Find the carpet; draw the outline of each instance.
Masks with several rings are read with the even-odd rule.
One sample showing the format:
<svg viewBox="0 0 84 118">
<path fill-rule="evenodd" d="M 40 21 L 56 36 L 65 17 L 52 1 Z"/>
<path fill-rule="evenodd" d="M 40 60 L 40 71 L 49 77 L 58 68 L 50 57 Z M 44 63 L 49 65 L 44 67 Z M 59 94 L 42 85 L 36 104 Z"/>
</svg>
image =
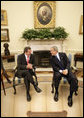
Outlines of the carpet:
<svg viewBox="0 0 84 118">
<path fill-rule="evenodd" d="M 13 81 L 14 72 L 12 71 L 7 71 L 7 73 L 10 77 L 9 78 L 12 82 L 11 84 L 8 83 L 5 78 L 3 78 L 4 80 L 5 88 L 8 88 L 13 87 Z M 79 87 L 83 87 L 83 69 L 77 69 L 79 70 L 75 73 L 77 77 L 78 79 L 78 77 L 82 79 L 81 80 L 80 79 L 78 85 L 79 83 Z M 22 78 L 21 81 L 21 83 L 18 83 L 18 82 L 17 78 L 15 82 L 16 82 L 16 85 L 20 85 L 21 84 L 21 85 L 25 83 L 24 82 Z M 1 88 L 2 90 L 2 86 L 1 84 Z"/>
</svg>

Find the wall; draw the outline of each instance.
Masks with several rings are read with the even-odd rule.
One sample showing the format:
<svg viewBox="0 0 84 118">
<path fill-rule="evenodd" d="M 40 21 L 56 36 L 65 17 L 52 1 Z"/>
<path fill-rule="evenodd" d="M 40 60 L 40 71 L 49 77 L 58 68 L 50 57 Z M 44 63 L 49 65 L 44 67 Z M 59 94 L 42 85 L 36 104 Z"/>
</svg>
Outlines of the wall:
<svg viewBox="0 0 84 118">
<path fill-rule="evenodd" d="M 9 48 L 11 52 L 16 52 L 22 50 L 24 50 L 23 49 L 27 43 L 27 42 L 21 39 L 22 32 L 27 28 L 34 28 L 34 16 L 33 5 L 33 1 L 1 1 L 1 9 L 7 10 L 8 22 L 8 26 L 4 26 L 0 28 L 8 28 L 9 30 L 9 34 L 10 40 L 9 44 L 10 46 Z M 82 52 L 83 50 L 83 35 L 79 35 L 79 30 L 80 18 L 82 14 L 83 16 L 83 2 L 81 1 L 56 1 L 56 27 L 61 26 L 63 26 L 70 35 L 69 34 L 68 40 L 64 42 L 64 44 L 66 47 L 66 51 L 67 53 L 72 52 L 76 53 L 77 52 Z M 4 50 L 3 47 L 3 43 L 1 43 L 1 50 L 2 54 Z"/>
</svg>

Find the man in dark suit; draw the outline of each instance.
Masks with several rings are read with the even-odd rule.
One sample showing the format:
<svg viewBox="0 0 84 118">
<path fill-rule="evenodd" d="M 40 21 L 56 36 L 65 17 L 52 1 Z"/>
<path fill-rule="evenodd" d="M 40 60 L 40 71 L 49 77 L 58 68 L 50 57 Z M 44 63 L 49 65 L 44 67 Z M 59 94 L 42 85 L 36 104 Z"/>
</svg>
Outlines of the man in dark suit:
<svg viewBox="0 0 84 118">
<path fill-rule="evenodd" d="M 38 87 L 34 81 L 33 76 L 32 78 L 33 70 L 32 71 L 34 64 L 35 60 L 34 62 L 34 56 L 35 55 L 31 54 L 31 48 L 29 47 L 25 47 L 24 52 L 24 53 L 18 56 L 17 67 L 17 76 L 20 76 L 24 78 L 25 86 L 26 84 L 27 96 L 27 100 L 30 101 L 31 99 L 31 97 L 29 91 L 30 87 L 30 83 L 33 85 L 36 91 L 36 92 L 40 93 L 41 91 L 40 87 L 39 89 Z"/>
<path fill-rule="evenodd" d="M 54 99 L 57 103 L 59 94 L 58 92 L 58 88 L 60 83 L 60 81 L 62 77 L 66 77 L 68 81 L 68 82 L 70 85 L 70 94 L 68 98 L 68 105 L 71 106 L 72 106 L 73 102 L 72 98 L 73 94 L 73 92 L 76 92 L 78 88 L 78 81 L 75 75 L 71 72 L 70 63 L 65 53 L 60 53 L 58 52 L 58 48 L 55 46 L 53 46 L 50 51 L 52 56 L 50 60 L 54 73 L 54 78 L 53 76 L 54 80 L 55 88 L 56 91 L 55 92 Z"/>
</svg>

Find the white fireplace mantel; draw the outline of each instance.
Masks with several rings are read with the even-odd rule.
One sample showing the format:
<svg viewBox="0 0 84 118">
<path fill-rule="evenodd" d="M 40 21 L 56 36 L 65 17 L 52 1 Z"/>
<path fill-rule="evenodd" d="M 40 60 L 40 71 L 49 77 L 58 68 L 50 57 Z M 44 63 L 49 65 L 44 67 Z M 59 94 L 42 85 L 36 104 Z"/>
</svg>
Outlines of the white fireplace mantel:
<svg viewBox="0 0 84 118">
<path fill-rule="evenodd" d="M 44 41 L 40 40 L 42 41 L 38 40 L 33 41 L 35 40 L 30 40 L 32 41 L 27 41 L 27 45 L 25 46 L 30 46 L 32 49 L 32 51 L 41 50 L 51 50 L 49 49 L 53 46 L 57 46 L 60 53 L 61 52 L 65 52 L 65 44 L 64 46 L 63 41 L 51 40 L 46 40 Z"/>
</svg>

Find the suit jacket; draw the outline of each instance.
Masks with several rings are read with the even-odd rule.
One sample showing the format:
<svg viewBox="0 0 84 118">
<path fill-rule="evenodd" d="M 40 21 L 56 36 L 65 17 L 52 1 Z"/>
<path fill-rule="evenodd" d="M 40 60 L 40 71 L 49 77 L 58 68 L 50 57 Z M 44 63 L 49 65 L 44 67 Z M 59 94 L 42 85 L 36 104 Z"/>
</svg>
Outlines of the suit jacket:
<svg viewBox="0 0 84 118">
<path fill-rule="evenodd" d="M 19 55 L 17 61 L 17 68 L 20 70 L 27 70 L 26 65 L 27 67 L 27 63 L 24 52 L 23 54 Z M 35 63 L 34 56 L 32 53 L 30 56 L 29 63 L 31 63 L 34 67 Z"/>
<path fill-rule="evenodd" d="M 17 61 L 17 70 L 16 74 L 17 76 L 21 76 L 23 72 L 24 74 L 25 70 L 27 70 L 26 65 L 27 67 L 27 63 L 24 52 L 23 54 L 19 55 Z M 33 66 L 34 67 L 35 66 L 35 62 L 34 55 L 32 54 L 30 55 L 29 64 L 30 62 Z M 33 73 L 33 70 L 31 69 L 28 70 L 30 71 L 28 72 Z"/>
<path fill-rule="evenodd" d="M 59 53 L 60 60 L 60 62 L 56 56 L 52 56 L 50 59 L 50 62 L 54 71 L 59 72 L 59 70 L 68 69 L 69 71 L 70 67 L 70 63 L 68 59 L 68 58 L 65 53 Z"/>
</svg>

